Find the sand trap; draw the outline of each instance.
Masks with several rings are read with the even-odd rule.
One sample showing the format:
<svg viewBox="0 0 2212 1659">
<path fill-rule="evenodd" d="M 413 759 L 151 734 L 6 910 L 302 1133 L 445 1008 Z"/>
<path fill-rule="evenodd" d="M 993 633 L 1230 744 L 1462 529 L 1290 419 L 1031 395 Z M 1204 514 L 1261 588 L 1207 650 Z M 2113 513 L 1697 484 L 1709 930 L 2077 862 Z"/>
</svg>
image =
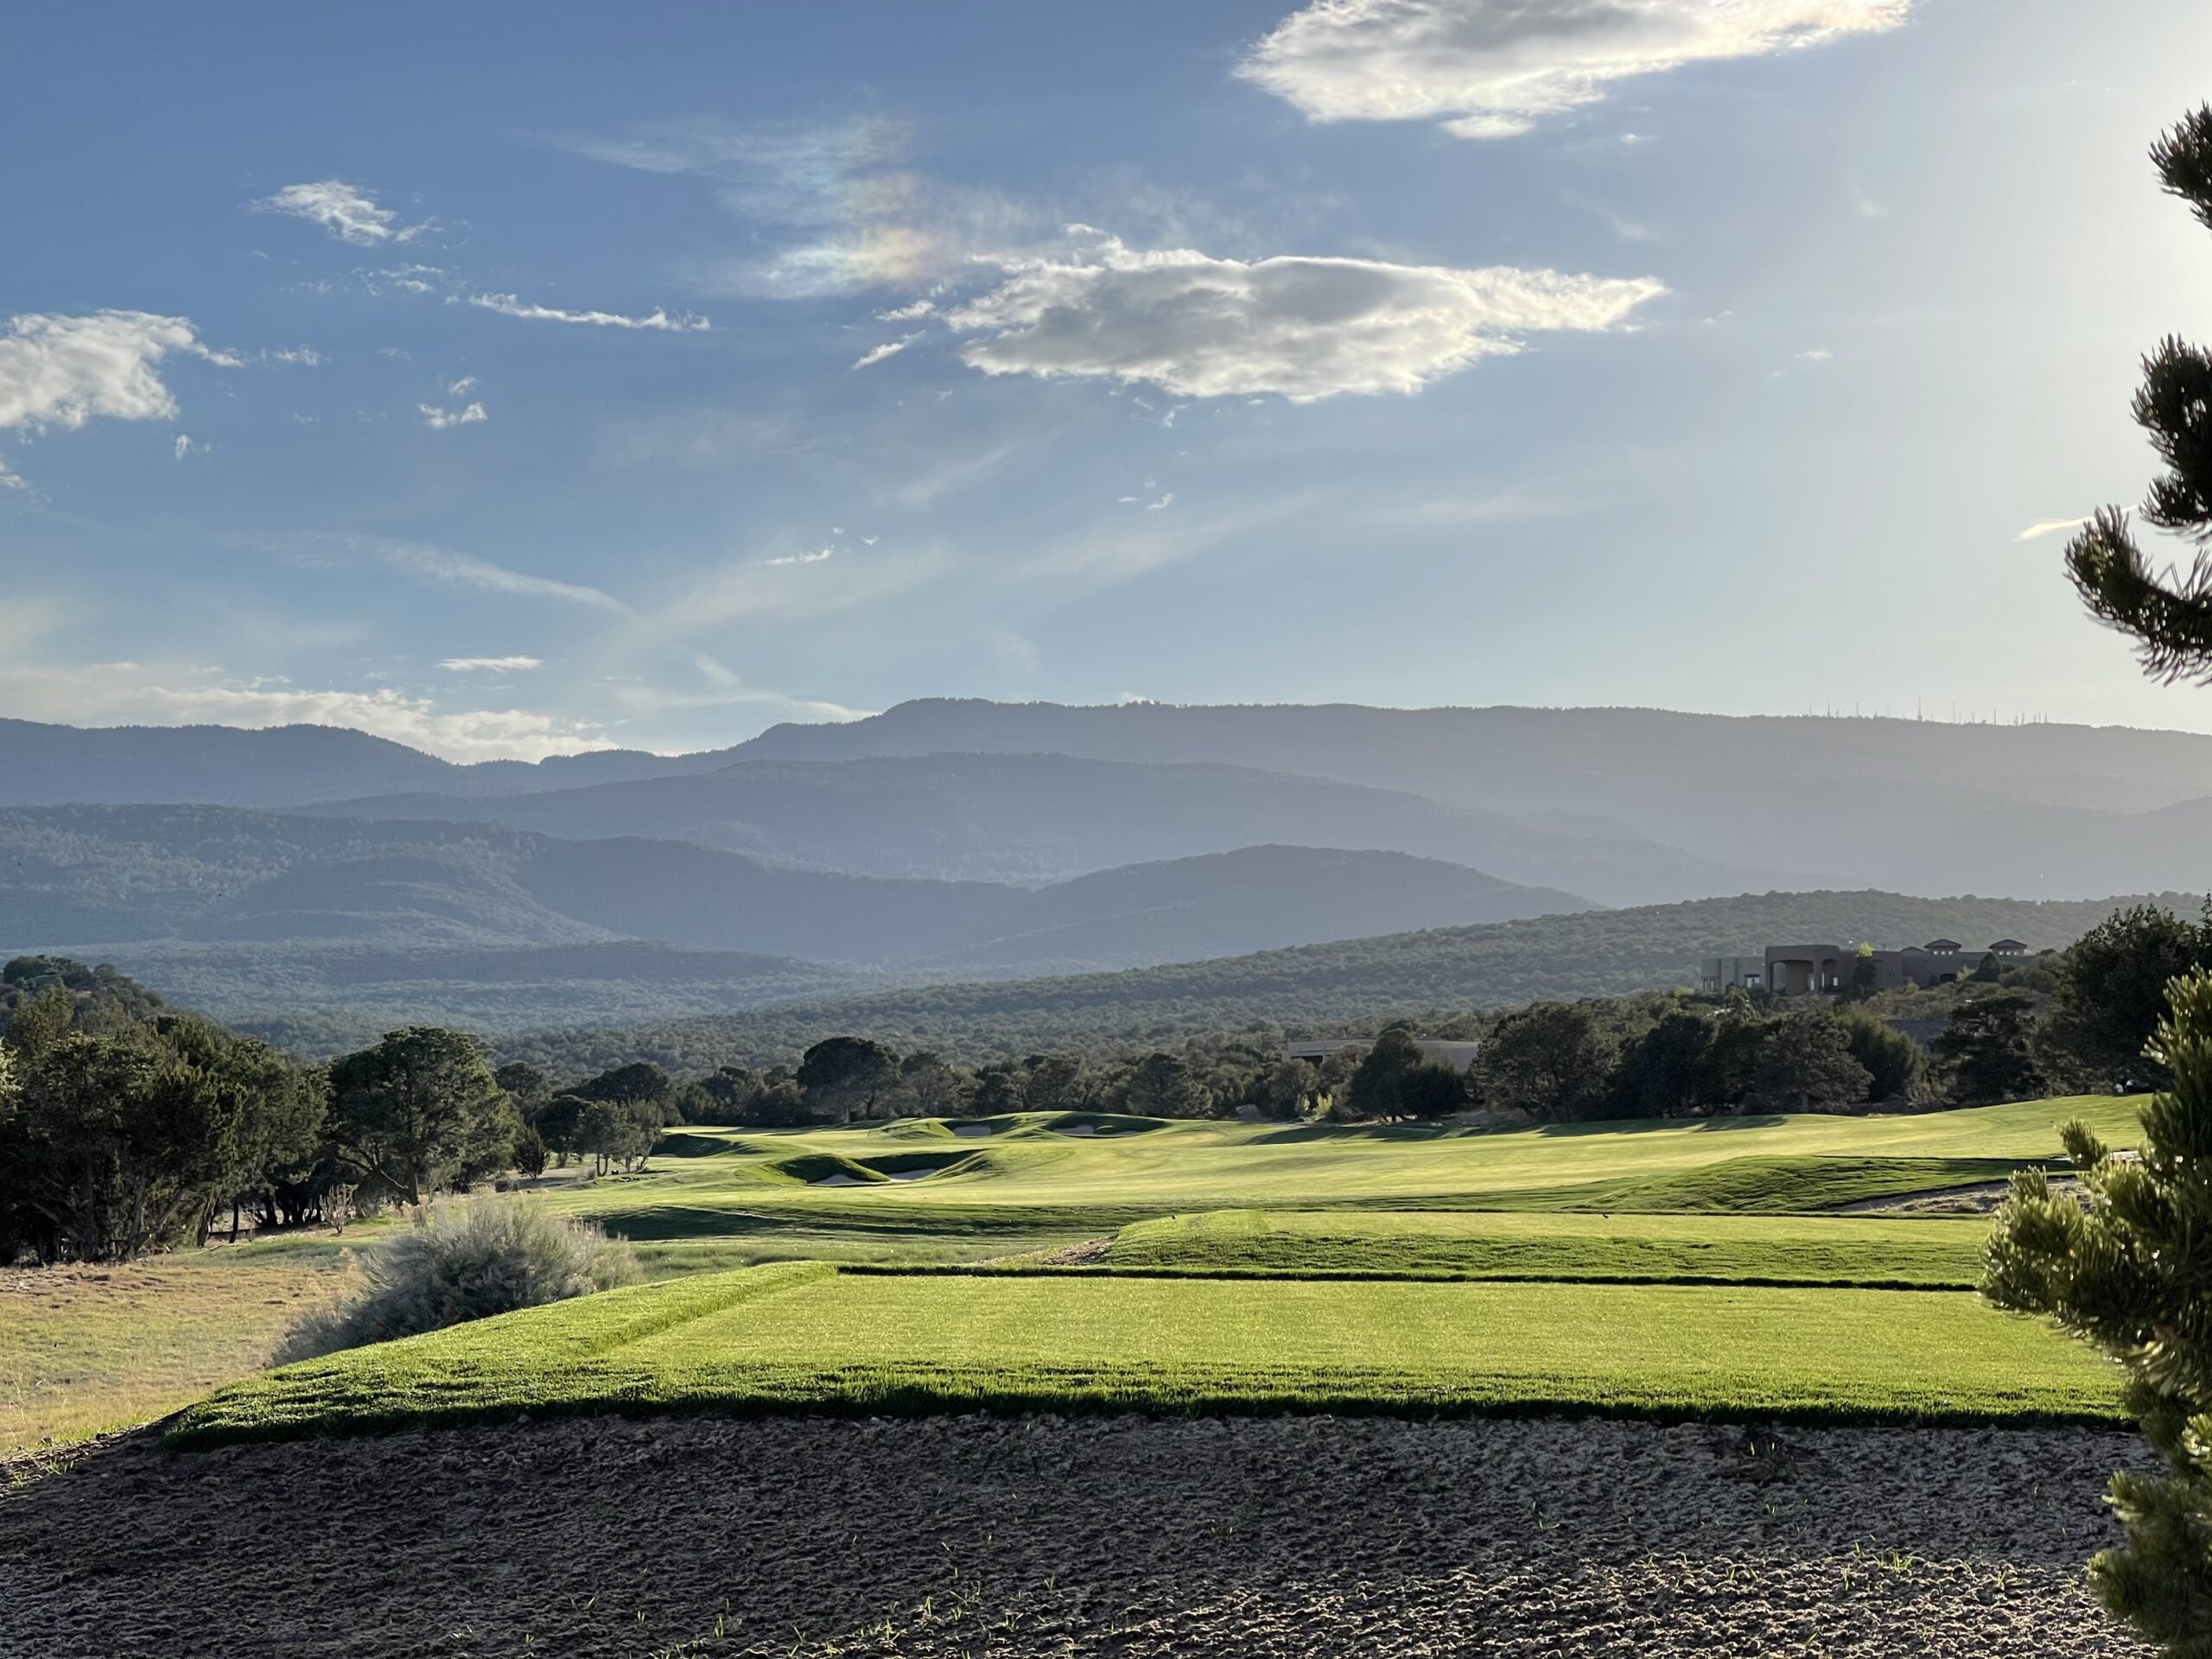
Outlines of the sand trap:
<svg viewBox="0 0 2212 1659">
<path fill-rule="evenodd" d="M 957 1136 L 965 1138 L 987 1137 L 997 1132 L 991 1126 L 981 1124 L 966 1123 L 953 1125 L 950 1132 Z"/>
<path fill-rule="evenodd" d="M 874 1185 L 874 1183 L 848 1173 L 839 1172 L 811 1180 L 809 1185 L 826 1186 L 851 1186 Z"/>
<path fill-rule="evenodd" d="M 1059 1134 L 1086 1138 L 1095 1138 L 1110 1135 L 1118 1132 L 1111 1129 L 1104 1129 L 1090 1124 L 1055 1125 L 1052 1132 Z"/>
<path fill-rule="evenodd" d="M 890 1179 L 895 1181 L 909 1181 L 925 1178 L 935 1173 L 935 1168 L 928 1166 L 909 1170 L 880 1172 Z"/>
</svg>

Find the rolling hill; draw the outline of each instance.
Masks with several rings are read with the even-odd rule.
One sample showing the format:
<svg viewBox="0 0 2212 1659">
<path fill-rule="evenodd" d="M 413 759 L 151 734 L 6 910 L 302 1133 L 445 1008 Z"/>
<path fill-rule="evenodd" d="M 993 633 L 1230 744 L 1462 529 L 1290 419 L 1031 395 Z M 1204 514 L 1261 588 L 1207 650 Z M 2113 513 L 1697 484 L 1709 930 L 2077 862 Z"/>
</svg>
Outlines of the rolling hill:
<svg viewBox="0 0 2212 1659">
<path fill-rule="evenodd" d="M 1471 865 L 1512 880 L 1586 893 L 1605 903 L 1635 903 L 1798 885 L 1775 869 L 1730 865 L 1649 840 L 1620 825 L 1530 820 L 1440 802 L 1408 791 L 1212 762 L 1102 761 L 1049 753 L 944 753 L 836 761 L 747 760 L 702 773 L 486 797 L 417 793 L 334 802 L 303 810 L 330 817 L 486 822 L 568 838 L 649 836 L 684 840 L 780 862 L 856 874 L 954 880 L 1036 880 L 1272 843 L 1390 851 Z"/>
<path fill-rule="evenodd" d="M 791 1003 L 721 1017 L 642 1027 L 537 1033 L 499 1045 L 512 1053 L 574 1071 L 632 1058 L 652 1058 L 675 1068 L 787 1063 L 823 1036 L 868 1034 L 900 1047 L 934 1046 L 976 1060 L 1059 1048 L 1113 1054 L 1208 1032 L 1326 1032 L 1389 1018 L 1513 1006 L 1540 999 L 1619 995 L 1689 984 L 1702 956 L 1755 952 L 1769 943 L 1811 939 L 1901 944 L 1949 935 L 1974 944 L 2011 935 L 2037 949 L 2062 947 L 2135 897 L 2058 903 L 1979 899 L 1930 900 L 1870 891 L 1777 893 L 1430 930 L 1115 973 L 914 987 L 869 996 Z M 2150 896 L 2171 908 L 2191 901 L 2171 893 Z"/>
<path fill-rule="evenodd" d="M 1145 865 L 1047 887 L 880 878 L 769 867 L 752 858 L 676 840 L 563 840 L 487 824 L 373 823 L 204 807 L 79 806 L 0 810 L 0 948 L 67 950 L 136 941 L 264 947 L 343 946 L 413 952 L 575 945 L 626 939 L 830 962 L 895 965 L 976 952 L 992 966 L 1137 963 L 1389 930 L 1415 920 L 1479 921 L 1589 907 L 1589 901 L 1562 892 L 1518 886 L 1461 866 L 1395 854 L 1275 847 Z"/>
</svg>

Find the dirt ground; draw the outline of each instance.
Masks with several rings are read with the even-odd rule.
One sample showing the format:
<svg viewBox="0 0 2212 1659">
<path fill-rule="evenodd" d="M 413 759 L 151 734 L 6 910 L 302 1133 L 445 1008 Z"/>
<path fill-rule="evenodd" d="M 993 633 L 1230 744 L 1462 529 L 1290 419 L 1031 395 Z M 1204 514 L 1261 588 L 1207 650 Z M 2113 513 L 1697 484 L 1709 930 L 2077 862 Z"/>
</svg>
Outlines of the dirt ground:
<svg viewBox="0 0 2212 1659">
<path fill-rule="evenodd" d="M 135 1656 L 614 1655 L 941 1656 L 2139 1656 L 2083 1592 L 2081 1563 L 2116 1535 L 2099 1498 L 2112 1470 L 2147 1461 L 2134 1436 L 2082 1431 L 1746 1430 L 1567 1421 L 1425 1422 L 1283 1417 L 1243 1420 L 971 1416 L 920 1421 L 593 1419 L 166 1454 L 145 1434 L 98 1448 L 62 1469 L 0 1485 L 0 1655 Z"/>
</svg>

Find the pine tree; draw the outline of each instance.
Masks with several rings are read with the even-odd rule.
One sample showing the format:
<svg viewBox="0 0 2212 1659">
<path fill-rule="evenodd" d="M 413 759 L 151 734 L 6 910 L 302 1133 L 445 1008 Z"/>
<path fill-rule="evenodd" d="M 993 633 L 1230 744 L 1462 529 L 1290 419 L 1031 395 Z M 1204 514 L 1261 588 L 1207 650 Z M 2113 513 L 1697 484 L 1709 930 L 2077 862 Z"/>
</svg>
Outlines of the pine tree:
<svg viewBox="0 0 2212 1659">
<path fill-rule="evenodd" d="M 2098 513 L 2065 550 L 2069 575 L 2094 617 L 2136 639 L 2146 672 L 2170 682 L 2184 678 L 2212 684 L 2212 353 L 2170 336 L 2144 363 L 2144 381 L 2133 402 L 2133 417 L 2147 432 L 2169 472 L 2152 485 L 2139 512 L 2147 522 L 2196 544 L 2190 570 L 2154 569 L 2131 535 L 2127 510 L 2107 507 Z M 2168 192 L 2190 204 L 2200 222 L 2212 231 L 2212 104 L 2178 123 L 2153 146 L 2151 156 Z"/>
<path fill-rule="evenodd" d="M 2109 1499 L 2127 1531 L 2126 1547 L 2096 1555 L 2088 1570 L 2109 1610 L 2176 1659 L 2212 1659 L 2212 1300 L 2205 1289 L 2212 1281 L 2212 975 L 2200 970 L 2175 981 L 2150 1053 L 2173 1081 L 2142 1110 L 2142 1149 L 2133 1160 L 2114 1156 L 2079 1122 L 2062 1130 L 2063 1144 L 2089 1195 L 2086 1211 L 2069 1196 L 2053 1193 L 2042 1170 L 2018 1173 L 1986 1252 L 1982 1293 L 2001 1308 L 2047 1315 L 2127 1368 L 2126 1408 L 2169 1464 L 2165 1476 L 2115 1474 Z"/>
</svg>

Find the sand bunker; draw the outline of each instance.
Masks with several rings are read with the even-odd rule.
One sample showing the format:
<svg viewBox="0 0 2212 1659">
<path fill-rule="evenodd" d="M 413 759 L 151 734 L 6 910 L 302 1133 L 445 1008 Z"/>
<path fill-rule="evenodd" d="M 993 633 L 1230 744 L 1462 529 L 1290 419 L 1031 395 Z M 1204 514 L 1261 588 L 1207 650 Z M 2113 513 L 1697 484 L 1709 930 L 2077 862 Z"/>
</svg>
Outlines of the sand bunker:
<svg viewBox="0 0 2212 1659">
<path fill-rule="evenodd" d="M 587 1419 L 165 1454 L 143 1435 L 0 1492 L 0 1650 L 55 1659 L 329 1659 L 545 1652 L 581 1659 L 791 1655 L 1168 1659 L 1170 1656 L 1353 1659 L 1725 1659 L 1823 1654 L 1860 1659 L 2148 1659 L 2086 1597 L 2081 1564 L 2118 1535 L 2099 1497 L 2110 1471 L 2147 1462 L 2135 1435 L 2082 1431 L 1742 1429 L 1605 1422 L 963 1417 L 915 1421 Z M 314 1524 L 265 1524 L 237 1511 L 239 1493 L 273 1494 Z"/>
<path fill-rule="evenodd" d="M 992 1126 L 976 1123 L 963 1123 L 951 1126 L 951 1133 L 957 1136 L 965 1138 L 987 1137 L 996 1132 Z"/>
</svg>

